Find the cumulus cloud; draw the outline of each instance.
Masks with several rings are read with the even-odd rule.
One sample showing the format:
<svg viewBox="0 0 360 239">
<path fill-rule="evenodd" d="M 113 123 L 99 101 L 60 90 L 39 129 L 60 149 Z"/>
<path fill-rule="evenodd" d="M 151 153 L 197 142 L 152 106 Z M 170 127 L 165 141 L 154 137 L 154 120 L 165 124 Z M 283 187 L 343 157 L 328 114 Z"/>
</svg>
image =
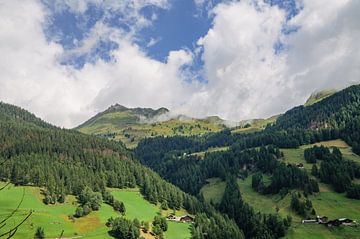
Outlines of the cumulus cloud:
<svg viewBox="0 0 360 239">
<path fill-rule="evenodd" d="M 276 6 L 270 6 L 261 1 L 244 1 L 218 5 L 214 10 L 215 17 L 213 26 L 205 36 L 199 40 L 198 44 L 202 46 L 204 51 L 203 55 L 205 76 L 209 83 L 203 87 L 201 91 L 195 93 L 187 105 L 183 106 L 183 110 L 201 115 L 206 114 L 218 114 L 228 119 L 234 120 L 268 116 L 285 111 L 295 105 L 302 104 L 313 91 L 329 88 L 339 88 L 352 84 L 360 82 L 360 60 L 359 56 L 360 26 L 360 1 L 315 1 L 307 0 L 303 1 L 303 8 L 297 16 L 287 22 L 285 13 Z M 284 28 L 299 29 L 291 34 L 285 34 Z M 280 42 L 286 50 L 278 52 L 275 48 Z"/>
<path fill-rule="evenodd" d="M 0 100 L 21 106 L 35 113 L 46 120 L 59 126 L 72 127 L 81 123 L 97 112 L 117 103 L 132 107 L 168 107 L 176 112 L 202 117 L 209 115 L 218 115 L 231 121 L 268 116 L 281 112 L 295 105 L 300 104 L 315 90 L 326 88 L 340 88 L 360 81 L 360 14 L 360 2 L 355 0 L 340 1 L 310 0 L 302 0 L 303 8 L 297 16 L 288 20 L 284 11 L 275 6 L 270 6 L 262 1 L 228 1 L 218 5 L 212 10 L 213 24 L 206 35 L 199 39 L 196 51 L 181 49 L 170 52 L 166 60 L 162 62 L 151 58 L 136 43 L 136 30 L 129 32 L 106 25 L 102 20 L 98 21 L 78 47 L 70 50 L 64 48 L 60 45 L 45 38 L 44 30 L 49 14 L 40 1 L 0 0 L 0 51 L 1 55 L 0 68 Z M 89 3 L 98 4 L 102 7 L 132 13 L 128 15 L 136 29 L 147 26 L 155 17 L 147 18 L 141 15 L 142 7 L 150 5 L 166 9 L 169 3 L 165 0 L 142 0 L 110 1 L 86 0 L 78 1 L 67 0 L 65 1 L 53 1 L 58 12 L 65 7 L 81 13 L 85 11 Z M 117 43 L 119 47 L 110 51 L 113 60 L 107 62 L 96 58 L 80 69 L 59 64 L 62 60 L 87 53 L 101 37 Z M 194 76 L 187 69 L 194 61 L 195 57 L 202 57 L 204 64 L 204 82 L 193 80 Z M 285 34 L 285 28 L 298 29 L 295 33 Z M 196 0 L 199 4 L 209 2 Z M 284 48 L 276 49 L 280 44 Z"/>
<path fill-rule="evenodd" d="M 180 69 L 183 64 L 189 64 L 192 59 L 192 54 L 184 50 L 175 51 L 170 53 L 167 62 L 163 63 L 149 58 L 137 45 L 133 44 L 130 36 L 118 30 L 108 28 L 99 23 L 92 31 L 81 48 L 66 52 L 61 45 L 46 40 L 42 27 L 46 20 L 46 12 L 43 6 L 37 1 L 27 1 L 1 1 L 0 6 L 0 49 L 2 60 L 0 64 L 1 75 L 0 80 L 0 99 L 7 102 L 22 106 L 48 121 L 60 126 L 71 127 L 75 126 L 91 116 L 97 111 L 102 110 L 115 103 L 120 103 L 130 106 L 169 106 L 175 97 L 185 96 Z M 94 64 L 88 63 L 81 69 L 76 69 L 70 66 L 64 66 L 59 63 L 62 58 L 79 52 L 86 51 L 96 38 L 105 35 L 119 44 L 119 48 L 111 53 L 115 59 L 109 63 L 98 59 Z"/>
</svg>

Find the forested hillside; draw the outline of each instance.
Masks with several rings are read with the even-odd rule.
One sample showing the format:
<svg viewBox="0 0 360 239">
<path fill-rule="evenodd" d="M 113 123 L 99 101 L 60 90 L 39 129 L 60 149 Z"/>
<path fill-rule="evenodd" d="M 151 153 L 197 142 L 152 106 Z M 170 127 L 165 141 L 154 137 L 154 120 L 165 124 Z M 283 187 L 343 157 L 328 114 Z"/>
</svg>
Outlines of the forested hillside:
<svg viewBox="0 0 360 239">
<path fill-rule="evenodd" d="M 303 106 L 296 107 L 290 110 L 278 118 L 275 125 L 272 128 L 277 130 L 282 129 L 294 129 L 298 128 L 303 129 L 334 128 L 344 128 L 346 124 L 351 122 L 360 115 L 360 85 L 355 85 L 338 92 L 324 99 L 317 103 L 307 107 Z"/>
<path fill-rule="evenodd" d="M 227 235 L 227 237 L 208 237 L 212 238 L 242 238 L 242 233 L 233 222 L 215 211 L 213 207 L 197 200 L 196 198 L 185 193 L 171 184 L 166 182 L 151 170 L 143 166 L 134 158 L 133 154 L 125 150 L 123 144 L 87 135 L 71 130 L 56 128 L 42 121 L 31 114 L 17 107 L 2 103 L 0 113 L 0 180 L 8 180 L 17 185 L 31 185 L 45 188 L 44 195 L 44 202 L 50 204 L 63 203 L 69 194 L 78 196 L 81 210 L 98 210 L 99 203 L 89 203 L 87 198 L 94 197 L 101 200 L 101 194 L 104 201 L 113 204 L 108 195 L 107 188 L 131 188 L 140 187 L 140 191 L 147 200 L 154 204 L 163 204 L 164 208 L 177 209 L 185 208 L 189 212 L 193 214 L 202 213 L 207 218 L 212 218 L 211 222 L 213 226 L 209 228 L 202 224 L 207 221 L 200 221 L 195 224 L 194 235 L 201 233 L 209 233 Z"/>
<path fill-rule="evenodd" d="M 296 150 L 299 146 L 337 139 L 343 139 L 350 145 L 355 153 L 359 154 L 360 133 L 360 86 L 353 86 L 328 97 L 317 103 L 306 107 L 302 106 L 294 108 L 278 118 L 275 124 L 269 125 L 264 131 L 245 134 L 235 134 L 227 131 L 196 137 L 157 137 L 141 141 L 135 151 L 136 156 L 140 159 L 142 163 L 149 166 L 166 179 L 188 192 L 201 198 L 200 189 L 206 185 L 209 178 L 217 178 L 226 183 L 226 188 L 219 203 L 213 204 L 221 211 L 233 218 L 244 232 L 247 238 L 257 238 L 261 236 L 255 233 L 264 229 L 261 234 L 266 238 L 281 237 L 285 232 L 290 220 L 286 217 L 279 221 L 276 215 L 268 215 L 256 214 L 251 207 L 242 200 L 242 192 L 237 192 L 236 179 L 245 179 L 252 174 L 252 189 L 259 194 L 268 196 L 277 195 L 283 198 L 295 191 L 303 193 L 306 198 L 310 195 L 318 195 L 320 191 L 320 183 L 329 184 L 337 193 L 346 192 L 347 197 L 359 199 L 359 186 L 356 181 L 360 178 L 360 167 L 358 162 L 344 160 L 336 149 L 331 149 L 324 160 L 311 172 L 303 169 L 301 165 L 287 163 L 282 149 Z M 300 214 L 304 217 L 311 217 L 312 206 L 310 201 L 306 199 L 302 205 L 307 205 Z M 229 149 L 217 152 L 205 151 L 211 147 L 225 147 Z M 205 152 L 203 157 L 198 157 L 200 151 Z M 265 175 L 268 180 L 264 181 Z"/>
</svg>

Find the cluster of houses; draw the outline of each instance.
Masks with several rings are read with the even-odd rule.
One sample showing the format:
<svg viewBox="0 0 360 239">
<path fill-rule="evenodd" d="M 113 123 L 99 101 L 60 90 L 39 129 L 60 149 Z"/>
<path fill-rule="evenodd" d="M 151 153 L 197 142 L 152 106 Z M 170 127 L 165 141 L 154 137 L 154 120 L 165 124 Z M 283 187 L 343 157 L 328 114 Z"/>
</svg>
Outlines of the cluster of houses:
<svg viewBox="0 0 360 239">
<path fill-rule="evenodd" d="M 182 216 L 178 217 L 172 214 L 171 214 L 165 218 L 170 221 L 182 222 L 187 223 L 192 223 L 194 221 L 194 217 L 189 215 Z"/>
<path fill-rule="evenodd" d="M 321 224 L 325 225 L 329 227 L 333 227 L 335 226 L 337 227 L 342 225 L 347 226 L 353 226 L 357 225 L 356 221 L 347 218 L 343 218 L 332 220 L 328 220 L 328 217 L 324 216 L 318 216 L 314 219 L 302 220 L 302 224 Z"/>
</svg>

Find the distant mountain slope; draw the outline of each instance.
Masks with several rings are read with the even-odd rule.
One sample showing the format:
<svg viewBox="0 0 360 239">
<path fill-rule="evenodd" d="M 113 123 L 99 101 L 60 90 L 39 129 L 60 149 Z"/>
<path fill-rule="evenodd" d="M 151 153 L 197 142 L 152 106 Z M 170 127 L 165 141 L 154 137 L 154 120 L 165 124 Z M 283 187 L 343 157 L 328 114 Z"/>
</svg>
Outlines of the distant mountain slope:
<svg viewBox="0 0 360 239">
<path fill-rule="evenodd" d="M 163 115 L 169 112 L 169 110 L 165 108 L 160 108 L 156 110 L 149 108 L 128 108 L 119 104 L 115 104 L 104 111 L 99 113 L 82 124 L 77 127 L 77 129 L 88 127 L 95 124 L 114 124 L 122 126 L 139 123 L 142 121 L 153 119 L 161 115 Z"/>
<path fill-rule="evenodd" d="M 316 92 L 312 94 L 311 95 L 308 99 L 304 105 L 305 106 L 309 106 L 319 102 L 324 99 L 336 93 L 336 90 L 325 90 L 317 92 Z"/>
<path fill-rule="evenodd" d="M 278 118 L 276 124 L 270 127 L 274 129 L 292 129 L 296 128 L 307 129 L 332 128 L 344 128 L 346 124 L 352 121 L 357 117 L 360 116 L 360 85 L 354 85 L 325 98 L 319 102 L 309 106 L 298 106 L 288 111 L 283 115 Z"/>
<path fill-rule="evenodd" d="M 266 119 L 258 119 L 246 120 L 242 121 L 239 123 L 240 125 L 236 127 L 231 131 L 234 133 L 249 133 L 256 132 L 264 130 L 267 126 L 267 125 L 275 123 L 277 119 L 280 115 L 276 115 Z"/>
<path fill-rule="evenodd" d="M 45 128 L 55 128 L 52 125 L 44 121 L 37 117 L 33 114 L 17 106 L 12 105 L 1 102 L 0 103 L 0 122 L 3 121 L 8 121 L 21 122 Z"/>
<path fill-rule="evenodd" d="M 76 128 L 78 130 L 83 133 L 97 135 L 112 139 L 123 141 L 128 147 L 134 147 L 141 139 L 161 135 L 165 136 L 182 135 L 188 136 L 191 135 L 197 135 L 210 132 L 216 132 L 226 128 L 225 124 L 226 122 L 217 116 L 213 116 L 202 119 L 191 118 L 183 115 L 171 116 L 168 109 L 164 108 L 160 108 L 156 110 L 149 108 L 128 108 L 117 104 L 98 114 Z"/>
</svg>

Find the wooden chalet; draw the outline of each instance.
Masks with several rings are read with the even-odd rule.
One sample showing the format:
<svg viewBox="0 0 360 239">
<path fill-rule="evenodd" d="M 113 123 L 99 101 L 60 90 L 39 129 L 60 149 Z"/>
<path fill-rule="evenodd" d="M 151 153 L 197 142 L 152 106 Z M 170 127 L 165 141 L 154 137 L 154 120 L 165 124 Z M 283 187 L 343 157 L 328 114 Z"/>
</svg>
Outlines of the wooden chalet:
<svg viewBox="0 0 360 239">
<path fill-rule="evenodd" d="M 193 217 L 189 215 L 186 215 L 180 218 L 180 222 L 193 222 L 194 221 L 194 217 Z"/>
</svg>

